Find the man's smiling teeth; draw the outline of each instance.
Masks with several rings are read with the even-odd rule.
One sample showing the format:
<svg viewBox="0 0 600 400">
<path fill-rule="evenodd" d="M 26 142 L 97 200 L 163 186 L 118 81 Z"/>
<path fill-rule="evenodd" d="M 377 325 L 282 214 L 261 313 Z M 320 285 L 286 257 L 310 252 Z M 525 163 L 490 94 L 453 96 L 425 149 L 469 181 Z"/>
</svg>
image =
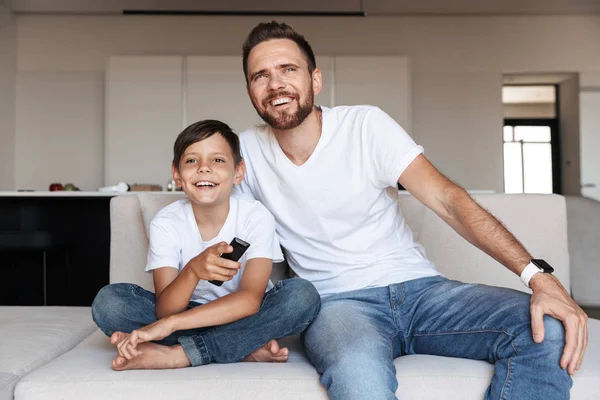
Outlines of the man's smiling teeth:
<svg viewBox="0 0 600 400">
<path fill-rule="evenodd" d="M 289 97 L 282 97 L 284 98 L 279 98 L 272 101 L 271 100 L 271 105 L 276 106 L 278 105 L 290 103 L 293 99 Z"/>
<path fill-rule="evenodd" d="M 196 184 L 197 187 L 212 187 L 217 186 L 213 183 L 208 181 L 201 181 Z"/>
</svg>

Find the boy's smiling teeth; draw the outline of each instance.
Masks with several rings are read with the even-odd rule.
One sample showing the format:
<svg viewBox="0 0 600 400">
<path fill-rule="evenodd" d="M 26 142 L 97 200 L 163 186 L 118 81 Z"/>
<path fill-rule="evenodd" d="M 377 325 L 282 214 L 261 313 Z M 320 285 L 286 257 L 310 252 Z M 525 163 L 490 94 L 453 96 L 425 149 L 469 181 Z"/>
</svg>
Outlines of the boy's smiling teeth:
<svg viewBox="0 0 600 400">
<path fill-rule="evenodd" d="M 276 106 L 283 104 L 285 104 L 290 103 L 293 99 L 289 97 L 281 97 L 283 98 L 278 98 L 272 101 L 271 100 L 271 105 Z"/>
<path fill-rule="evenodd" d="M 199 181 L 201 182 L 197 182 L 195 186 L 198 187 L 215 187 L 216 185 L 215 183 L 207 181 Z"/>
</svg>

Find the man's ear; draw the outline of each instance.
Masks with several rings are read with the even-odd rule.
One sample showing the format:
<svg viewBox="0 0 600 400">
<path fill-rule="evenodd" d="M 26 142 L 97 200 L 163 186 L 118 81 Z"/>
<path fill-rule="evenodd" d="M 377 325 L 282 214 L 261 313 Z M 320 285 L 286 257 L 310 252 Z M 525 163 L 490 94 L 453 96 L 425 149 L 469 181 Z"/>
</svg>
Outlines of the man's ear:
<svg viewBox="0 0 600 400">
<path fill-rule="evenodd" d="M 242 181 L 244 177 L 245 173 L 245 164 L 243 160 L 241 160 L 239 164 L 236 167 L 234 175 L 234 184 L 240 184 Z"/>
<path fill-rule="evenodd" d="M 181 177 L 177 168 L 173 163 L 172 166 L 172 175 L 176 185 L 178 186 L 176 187 L 181 187 L 182 185 L 182 181 Z"/>
<path fill-rule="evenodd" d="M 312 81 L 313 91 L 315 96 L 321 92 L 323 83 L 322 80 L 322 72 L 317 68 L 316 67 L 312 74 Z"/>
</svg>

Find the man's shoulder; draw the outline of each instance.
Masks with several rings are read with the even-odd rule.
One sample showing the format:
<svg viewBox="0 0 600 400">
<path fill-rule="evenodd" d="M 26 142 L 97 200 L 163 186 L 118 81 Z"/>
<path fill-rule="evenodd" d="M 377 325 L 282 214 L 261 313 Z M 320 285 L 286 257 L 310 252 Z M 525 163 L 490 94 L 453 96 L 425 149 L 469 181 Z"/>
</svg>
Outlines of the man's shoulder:
<svg viewBox="0 0 600 400">
<path fill-rule="evenodd" d="M 237 206 L 241 214 L 246 218 L 262 218 L 267 217 L 272 215 L 265 206 L 260 202 L 256 200 L 238 196 L 232 196 L 231 201 L 237 202 Z"/>
<path fill-rule="evenodd" d="M 243 131 L 238 135 L 241 142 L 246 142 L 250 140 L 255 140 L 260 137 L 263 137 L 268 134 L 268 126 L 264 123 L 258 124 L 252 126 L 248 128 Z"/>
<path fill-rule="evenodd" d="M 372 113 L 377 113 L 382 111 L 379 107 L 371 105 L 345 105 L 343 106 L 337 106 L 330 108 L 325 108 L 324 111 L 329 114 L 335 116 L 342 118 L 351 117 L 364 117 Z"/>
</svg>

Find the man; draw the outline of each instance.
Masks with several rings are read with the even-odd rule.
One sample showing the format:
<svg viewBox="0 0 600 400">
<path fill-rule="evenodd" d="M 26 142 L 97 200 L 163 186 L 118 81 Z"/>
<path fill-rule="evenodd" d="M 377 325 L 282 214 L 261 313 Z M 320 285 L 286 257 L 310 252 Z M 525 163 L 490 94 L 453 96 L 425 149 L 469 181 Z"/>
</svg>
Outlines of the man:
<svg viewBox="0 0 600 400">
<path fill-rule="evenodd" d="M 322 77 L 309 44 L 289 26 L 275 22 L 258 24 L 249 35 L 243 47 L 243 62 L 249 98 L 266 125 L 256 126 L 240 134 L 242 153 L 248 170 L 239 190 L 260 200 L 275 216 L 278 234 L 291 268 L 301 277 L 311 280 L 322 296 L 322 310 L 302 338 L 306 351 L 331 399 L 394 399 L 397 388 L 393 358 L 408 354 L 428 354 L 484 360 L 495 364 L 495 373 L 485 398 L 568 399 L 572 375 L 579 367 L 587 342 L 587 317 L 550 273 L 546 263 L 534 259 L 496 219 L 477 205 L 465 191 L 440 174 L 424 156 L 422 151 L 395 121 L 377 107 L 361 106 L 327 108 L 314 106 L 314 96 L 322 89 Z M 518 275 L 533 291 L 533 296 L 509 289 L 459 283 L 440 276 L 412 235 L 398 207 L 396 186 L 398 182 L 466 239 Z"/>
</svg>

